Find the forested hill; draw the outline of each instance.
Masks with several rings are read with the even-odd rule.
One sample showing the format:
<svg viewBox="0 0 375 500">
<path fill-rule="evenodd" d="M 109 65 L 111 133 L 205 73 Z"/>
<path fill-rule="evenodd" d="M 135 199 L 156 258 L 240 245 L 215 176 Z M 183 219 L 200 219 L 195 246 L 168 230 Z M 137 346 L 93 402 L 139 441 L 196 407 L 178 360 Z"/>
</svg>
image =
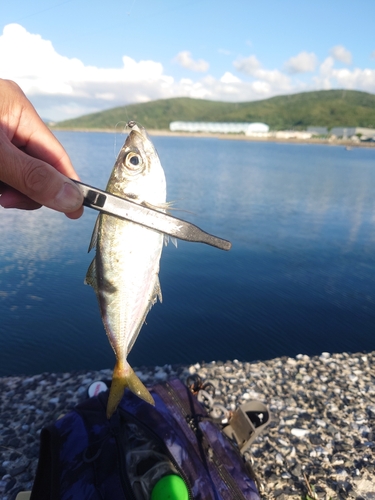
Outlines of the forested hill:
<svg viewBox="0 0 375 500">
<path fill-rule="evenodd" d="M 175 121 L 247 122 L 263 122 L 269 125 L 271 129 L 277 130 L 288 129 L 304 129 L 309 126 L 324 126 L 329 129 L 336 126 L 353 127 L 364 127 L 375 128 L 375 95 L 363 92 L 348 90 L 328 90 L 302 93 L 275 97 L 266 100 L 237 103 L 222 102 L 198 99 L 184 98 L 175 98 L 158 100 L 139 104 L 132 104 L 82 116 L 78 118 L 64 121 L 56 124 L 59 128 L 82 129 L 114 129 L 118 123 L 133 120 L 137 121 L 147 129 L 168 130 L 170 122 Z"/>
</svg>

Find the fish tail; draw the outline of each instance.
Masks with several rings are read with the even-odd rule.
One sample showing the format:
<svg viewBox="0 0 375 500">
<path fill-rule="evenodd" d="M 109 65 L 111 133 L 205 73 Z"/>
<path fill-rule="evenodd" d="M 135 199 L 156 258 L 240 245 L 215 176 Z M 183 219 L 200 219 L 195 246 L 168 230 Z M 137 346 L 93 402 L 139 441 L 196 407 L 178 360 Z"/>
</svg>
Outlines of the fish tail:
<svg viewBox="0 0 375 500">
<path fill-rule="evenodd" d="M 109 419 L 115 411 L 123 396 L 126 387 L 127 388 L 139 397 L 148 403 L 155 405 L 153 398 L 148 390 L 141 381 L 127 362 L 124 364 L 117 361 L 113 372 L 113 376 L 107 406 L 107 418 Z"/>
</svg>

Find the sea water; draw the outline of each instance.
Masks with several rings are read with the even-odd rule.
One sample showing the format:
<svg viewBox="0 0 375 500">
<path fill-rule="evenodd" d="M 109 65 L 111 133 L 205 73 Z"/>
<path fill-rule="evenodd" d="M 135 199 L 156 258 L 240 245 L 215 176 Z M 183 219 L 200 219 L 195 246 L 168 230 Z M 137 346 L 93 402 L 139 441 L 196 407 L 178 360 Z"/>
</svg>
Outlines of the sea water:
<svg viewBox="0 0 375 500">
<path fill-rule="evenodd" d="M 349 151 L 339 146 L 275 143 L 186 137 L 152 137 L 167 177 L 168 200 L 174 202 L 173 214 L 192 222 L 206 231 L 231 241 L 233 246 L 229 253 L 203 244 L 179 241 L 177 250 L 171 243 L 163 250 L 160 273 L 163 301 L 152 308 L 129 357 L 132 366 L 158 365 L 229 359 L 254 360 L 302 354 L 314 355 L 322 352 L 365 351 L 375 350 L 375 148 L 355 148 Z M 82 283 L 93 255 L 87 251 L 97 213 L 87 208 L 81 219 L 73 221 L 58 213 L 44 208 L 33 212 L 1 209 L 0 214 L 0 375 L 28 374 L 114 367 L 114 357 L 103 328 L 94 291 Z M 83 182 L 105 189 L 116 155 L 125 139 L 121 134 L 65 132 L 55 133 L 67 150 Z"/>
</svg>

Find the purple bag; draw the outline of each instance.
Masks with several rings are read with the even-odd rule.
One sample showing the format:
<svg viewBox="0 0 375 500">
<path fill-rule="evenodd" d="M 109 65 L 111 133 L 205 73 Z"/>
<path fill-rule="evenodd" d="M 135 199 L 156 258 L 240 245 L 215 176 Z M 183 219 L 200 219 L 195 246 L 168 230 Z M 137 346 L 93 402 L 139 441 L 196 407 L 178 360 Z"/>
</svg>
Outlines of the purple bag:
<svg viewBox="0 0 375 500">
<path fill-rule="evenodd" d="M 186 386 L 178 378 L 149 388 L 155 402 L 155 408 L 127 391 L 114 415 L 108 421 L 105 415 L 108 395 L 107 391 L 85 401 L 69 413 L 41 432 L 41 447 L 37 473 L 30 500 L 149 500 L 153 488 L 158 480 L 170 474 L 179 476 L 184 482 L 190 500 L 261 500 L 250 470 L 236 446 L 222 431 L 221 427 L 213 421 L 203 406 Z"/>
</svg>

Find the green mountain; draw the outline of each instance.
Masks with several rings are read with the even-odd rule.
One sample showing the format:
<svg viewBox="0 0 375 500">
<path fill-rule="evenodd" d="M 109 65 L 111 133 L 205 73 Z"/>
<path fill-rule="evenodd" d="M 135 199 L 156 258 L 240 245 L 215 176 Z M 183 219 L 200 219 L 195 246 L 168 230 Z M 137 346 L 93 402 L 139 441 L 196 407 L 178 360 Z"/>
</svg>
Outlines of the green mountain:
<svg viewBox="0 0 375 500">
<path fill-rule="evenodd" d="M 363 92 L 348 90 L 329 90 L 302 93 L 275 97 L 266 100 L 237 103 L 222 102 L 198 99 L 184 98 L 177 98 L 165 99 L 113 108 L 108 110 L 57 123 L 55 127 L 62 128 L 91 129 L 114 129 L 119 122 L 125 123 L 130 120 L 138 121 L 147 129 L 168 130 L 171 121 L 249 122 L 263 122 L 269 125 L 271 129 L 277 130 L 286 129 L 304 129 L 309 126 L 324 126 L 329 129 L 336 126 L 355 126 L 375 128 L 375 95 Z"/>
</svg>

